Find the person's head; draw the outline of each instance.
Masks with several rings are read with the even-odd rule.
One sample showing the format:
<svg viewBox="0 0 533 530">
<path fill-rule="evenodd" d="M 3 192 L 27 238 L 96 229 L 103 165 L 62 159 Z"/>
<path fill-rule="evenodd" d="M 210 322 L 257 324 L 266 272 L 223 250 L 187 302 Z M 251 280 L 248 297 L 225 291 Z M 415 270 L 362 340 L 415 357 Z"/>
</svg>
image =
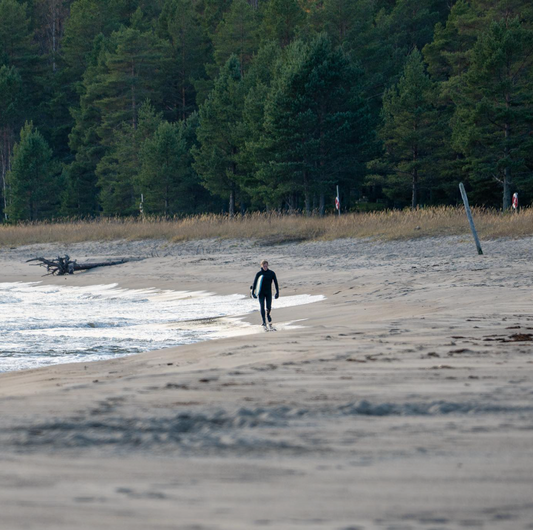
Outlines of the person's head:
<svg viewBox="0 0 533 530">
<path fill-rule="evenodd" d="M 266 271 L 267 270 L 269 265 L 267 260 L 262 260 L 260 264 L 262 269 Z"/>
</svg>

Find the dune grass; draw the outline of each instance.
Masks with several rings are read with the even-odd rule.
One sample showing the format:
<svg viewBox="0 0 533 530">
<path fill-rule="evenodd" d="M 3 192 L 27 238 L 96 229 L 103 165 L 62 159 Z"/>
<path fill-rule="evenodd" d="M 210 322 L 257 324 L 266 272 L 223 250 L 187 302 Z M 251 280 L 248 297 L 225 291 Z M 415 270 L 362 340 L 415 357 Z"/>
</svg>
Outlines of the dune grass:
<svg viewBox="0 0 533 530">
<path fill-rule="evenodd" d="M 469 227 L 463 208 L 449 207 L 438 207 L 413 210 L 372 212 L 347 214 L 340 216 L 312 217 L 257 213 L 231 218 L 227 216 L 210 214 L 177 219 L 147 218 L 105 218 L 93 220 L 72 220 L 53 222 L 36 222 L 0 226 L 0 247 L 14 247 L 22 245 L 40 243 L 74 243 L 88 241 L 136 240 L 155 239 L 173 242 L 218 238 L 227 239 L 252 239 L 265 244 L 345 238 L 374 238 L 380 240 L 403 240 L 424 237 L 469 234 Z M 473 215 L 480 239 L 490 239 L 503 237 L 518 238 L 533 235 L 533 209 L 527 208 L 516 214 L 498 212 L 493 210 L 473 209 Z"/>
</svg>

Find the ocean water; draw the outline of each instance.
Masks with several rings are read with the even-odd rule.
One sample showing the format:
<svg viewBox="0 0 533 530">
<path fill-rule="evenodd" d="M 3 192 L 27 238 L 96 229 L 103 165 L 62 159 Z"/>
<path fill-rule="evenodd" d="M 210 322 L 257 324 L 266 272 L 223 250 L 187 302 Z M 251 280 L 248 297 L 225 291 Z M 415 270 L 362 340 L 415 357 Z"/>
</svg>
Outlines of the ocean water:
<svg viewBox="0 0 533 530">
<path fill-rule="evenodd" d="M 216 320 L 200 327 L 191 326 L 191 321 L 238 316 L 259 310 L 257 301 L 238 294 L 222 296 L 201 292 L 186 292 L 150 289 L 123 289 L 114 284 L 79 287 L 66 287 L 17 282 L 13 283 L 0 283 L 0 372 L 18 370 L 68 362 L 86 362 L 113 358 L 158 349 L 197 342 L 221 336 L 221 328 Z M 283 297 L 273 303 L 274 309 L 311 303 L 323 300 L 322 296 L 299 295 Z M 306 317 L 303 310 L 300 318 Z"/>
</svg>

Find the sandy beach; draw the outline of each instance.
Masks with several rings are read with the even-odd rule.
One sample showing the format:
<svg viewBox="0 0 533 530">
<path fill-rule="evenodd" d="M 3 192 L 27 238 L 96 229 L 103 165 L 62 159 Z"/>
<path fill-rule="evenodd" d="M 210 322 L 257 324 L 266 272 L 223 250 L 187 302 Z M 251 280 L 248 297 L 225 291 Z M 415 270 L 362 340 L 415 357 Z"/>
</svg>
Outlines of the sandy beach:
<svg viewBox="0 0 533 530">
<path fill-rule="evenodd" d="M 470 237 L 445 237 L 398 242 L 343 240 L 258 247 L 254 242 L 212 240 L 177 244 L 158 241 L 39 245 L 2 250 L 0 282 L 42 281 L 47 284 L 76 286 L 115 283 L 124 288 L 152 288 L 246 295 L 261 258 L 268 259 L 280 282 L 281 296 L 300 294 L 325 295 L 322 302 L 273 311 L 278 333 L 261 333 L 258 311 L 242 318 L 242 323 L 220 322 L 221 329 L 237 331 L 231 337 L 100 362 L 68 364 L 0 375 L 0 529 L 219 530 L 272 529 L 399 530 L 474 528 L 515 530 L 533 528 L 533 239 L 482 241 L 484 255 L 479 257 Z M 67 253 L 76 260 L 139 256 L 147 259 L 62 277 L 41 277 L 45 271 L 24 262 L 36 256 L 54 257 Z"/>
</svg>

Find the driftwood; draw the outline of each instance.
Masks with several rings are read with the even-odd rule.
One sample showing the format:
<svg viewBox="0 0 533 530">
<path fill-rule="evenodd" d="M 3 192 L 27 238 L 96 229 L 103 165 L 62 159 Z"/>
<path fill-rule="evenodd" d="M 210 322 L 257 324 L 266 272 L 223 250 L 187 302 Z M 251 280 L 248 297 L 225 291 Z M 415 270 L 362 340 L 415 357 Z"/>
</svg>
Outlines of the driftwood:
<svg viewBox="0 0 533 530">
<path fill-rule="evenodd" d="M 73 262 L 67 254 L 63 257 L 58 256 L 58 259 L 47 259 L 42 257 L 38 257 L 25 261 L 27 262 L 38 261 L 37 266 L 42 266 L 47 268 L 48 274 L 57 275 L 73 274 L 76 271 L 87 270 L 92 269 L 97 267 L 117 265 L 132 261 L 139 261 L 145 258 L 122 258 L 118 260 L 102 262 L 86 263 L 85 264 L 79 263 L 75 260 Z"/>
</svg>

